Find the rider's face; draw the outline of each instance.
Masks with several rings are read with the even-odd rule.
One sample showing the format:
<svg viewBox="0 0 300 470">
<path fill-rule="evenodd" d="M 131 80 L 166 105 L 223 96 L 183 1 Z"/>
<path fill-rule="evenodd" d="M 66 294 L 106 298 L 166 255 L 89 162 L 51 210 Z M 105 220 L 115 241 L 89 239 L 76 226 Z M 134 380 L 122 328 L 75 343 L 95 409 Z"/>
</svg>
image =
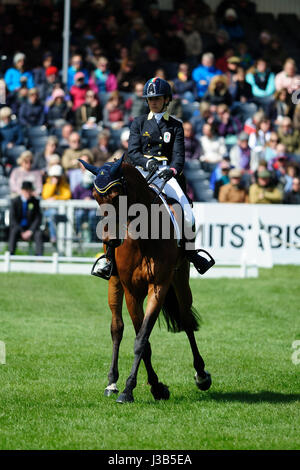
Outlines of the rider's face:
<svg viewBox="0 0 300 470">
<path fill-rule="evenodd" d="M 164 107 L 165 97 L 163 96 L 156 96 L 154 97 L 150 97 L 148 98 L 148 102 L 150 110 L 151 111 L 154 113 L 161 113 Z"/>
</svg>

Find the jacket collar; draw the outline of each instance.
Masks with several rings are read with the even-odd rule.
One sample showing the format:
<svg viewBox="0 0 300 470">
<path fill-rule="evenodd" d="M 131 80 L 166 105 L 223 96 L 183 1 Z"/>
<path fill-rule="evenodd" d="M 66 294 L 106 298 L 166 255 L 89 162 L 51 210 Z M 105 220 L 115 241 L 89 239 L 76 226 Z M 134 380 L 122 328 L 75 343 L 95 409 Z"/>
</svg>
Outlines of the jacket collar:
<svg viewBox="0 0 300 470">
<path fill-rule="evenodd" d="M 163 118 L 168 121 L 169 119 L 169 114 L 167 111 L 163 114 L 162 118 Z M 154 114 L 153 112 L 149 112 L 147 119 L 150 120 L 153 118 L 154 118 Z"/>
</svg>

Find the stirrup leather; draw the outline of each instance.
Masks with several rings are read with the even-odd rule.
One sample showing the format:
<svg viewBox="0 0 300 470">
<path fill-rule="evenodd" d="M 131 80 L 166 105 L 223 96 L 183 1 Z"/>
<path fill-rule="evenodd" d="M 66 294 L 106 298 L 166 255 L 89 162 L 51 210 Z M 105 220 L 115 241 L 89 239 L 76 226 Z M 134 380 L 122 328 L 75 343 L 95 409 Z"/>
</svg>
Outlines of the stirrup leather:
<svg viewBox="0 0 300 470">
<path fill-rule="evenodd" d="M 108 260 L 111 262 L 108 262 L 107 267 L 107 273 L 105 270 L 103 273 L 103 269 L 102 267 L 102 272 L 97 270 L 97 265 L 100 260 L 104 258 L 106 258 L 106 254 L 104 254 L 97 258 L 97 259 L 93 265 L 91 272 L 91 276 L 92 275 L 102 278 L 106 280 L 109 280 L 112 274 L 114 264 L 112 260 Z"/>
</svg>

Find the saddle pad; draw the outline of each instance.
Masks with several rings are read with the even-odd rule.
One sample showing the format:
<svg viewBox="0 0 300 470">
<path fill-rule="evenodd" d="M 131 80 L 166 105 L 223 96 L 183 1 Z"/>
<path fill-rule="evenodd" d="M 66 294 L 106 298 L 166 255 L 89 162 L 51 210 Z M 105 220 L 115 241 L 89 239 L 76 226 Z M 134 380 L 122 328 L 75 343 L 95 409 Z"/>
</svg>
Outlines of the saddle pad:
<svg viewBox="0 0 300 470">
<path fill-rule="evenodd" d="M 149 185 L 149 189 L 150 188 L 156 193 L 163 203 L 169 214 L 174 227 L 178 246 L 180 245 L 181 237 L 180 229 L 178 224 L 174 216 L 174 215 L 170 209 L 170 208 L 163 195 L 155 184 L 150 183 Z"/>
</svg>

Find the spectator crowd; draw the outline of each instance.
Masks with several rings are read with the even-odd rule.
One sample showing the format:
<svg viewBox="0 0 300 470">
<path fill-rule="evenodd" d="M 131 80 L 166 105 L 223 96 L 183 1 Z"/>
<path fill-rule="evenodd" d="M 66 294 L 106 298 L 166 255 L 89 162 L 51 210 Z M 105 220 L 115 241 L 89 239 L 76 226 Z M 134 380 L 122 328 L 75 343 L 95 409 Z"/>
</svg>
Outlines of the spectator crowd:
<svg viewBox="0 0 300 470">
<path fill-rule="evenodd" d="M 127 151 L 130 127 L 134 118 L 149 111 L 142 96 L 144 83 L 151 77 L 158 76 L 169 81 L 174 94 L 168 112 L 183 122 L 186 154 L 185 172 L 189 197 L 195 201 L 300 204 L 300 100 L 299 54 L 292 46 L 291 35 L 299 40 L 300 22 L 295 14 L 279 22 L 271 13 L 264 16 L 257 11 L 255 2 L 248 0 L 222 0 L 214 12 L 207 2 L 197 0 L 173 1 L 173 11 L 161 11 L 158 4 L 131 0 L 71 1 L 70 60 L 65 84 L 62 78 L 62 54 L 63 2 L 25 0 L 16 5 L 0 5 L 1 22 L 0 137 L 2 183 L 0 197 L 21 197 L 23 192 L 30 191 L 30 197 L 47 200 L 92 199 L 92 179 L 78 163 L 78 157 L 99 166 L 120 156 Z M 91 238 L 96 218 L 95 211 L 78 210 L 75 218 L 76 232 L 80 233 L 83 222 L 89 223 Z M 45 211 L 51 242 L 56 242 L 55 209 Z"/>
</svg>

